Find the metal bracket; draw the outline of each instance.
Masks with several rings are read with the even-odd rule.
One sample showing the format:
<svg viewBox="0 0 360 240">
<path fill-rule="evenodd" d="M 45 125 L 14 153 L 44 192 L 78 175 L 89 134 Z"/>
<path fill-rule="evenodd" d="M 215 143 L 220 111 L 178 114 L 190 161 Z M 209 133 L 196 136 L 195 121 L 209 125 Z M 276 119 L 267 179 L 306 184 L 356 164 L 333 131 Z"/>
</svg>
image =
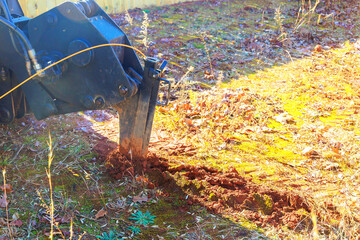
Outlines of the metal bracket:
<svg viewBox="0 0 360 240">
<path fill-rule="evenodd" d="M 116 105 L 116 108 L 119 114 L 120 122 L 120 151 L 124 154 L 128 156 L 128 158 L 133 160 L 136 169 L 142 169 L 145 167 L 140 165 L 146 162 L 140 160 L 146 158 L 150 137 L 157 99 L 160 80 L 154 78 L 154 70 L 158 61 L 157 59 L 149 58 L 145 60 L 144 73 L 138 91 L 135 95 Z"/>
<path fill-rule="evenodd" d="M 164 106 L 168 105 L 169 100 L 170 96 L 171 86 L 171 82 L 167 80 L 162 78 L 158 78 L 158 79 L 161 83 L 162 80 L 165 84 L 168 84 L 167 93 L 166 97 L 164 102 L 161 102 L 157 101 L 157 105 Z"/>
</svg>

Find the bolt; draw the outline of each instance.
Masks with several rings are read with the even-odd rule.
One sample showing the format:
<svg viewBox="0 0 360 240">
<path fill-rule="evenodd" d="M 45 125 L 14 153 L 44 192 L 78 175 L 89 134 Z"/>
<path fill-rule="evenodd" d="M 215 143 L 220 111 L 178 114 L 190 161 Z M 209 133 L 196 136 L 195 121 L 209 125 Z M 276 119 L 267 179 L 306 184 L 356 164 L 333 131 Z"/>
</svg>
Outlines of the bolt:
<svg viewBox="0 0 360 240">
<path fill-rule="evenodd" d="M 56 15 L 52 14 L 48 14 L 47 17 L 47 21 L 49 25 L 55 25 L 57 21 L 57 19 Z"/>
<path fill-rule="evenodd" d="M 3 68 L 1 68 L 1 75 L 0 73 L 1 77 L 0 79 L 5 82 L 6 81 L 8 80 L 6 72 L 7 71 Z"/>
<path fill-rule="evenodd" d="M 128 88 L 127 88 L 123 86 L 119 86 L 119 91 L 120 95 L 124 96 L 128 94 L 129 91 Z"/>
<path fill-rule="evenodd" d="M 96 97 L 95 101 L 94 102 L 95 108 L 103 108 L 105 104 L 105 99 L 104 101 L 103 97 Z"/>
</svg>

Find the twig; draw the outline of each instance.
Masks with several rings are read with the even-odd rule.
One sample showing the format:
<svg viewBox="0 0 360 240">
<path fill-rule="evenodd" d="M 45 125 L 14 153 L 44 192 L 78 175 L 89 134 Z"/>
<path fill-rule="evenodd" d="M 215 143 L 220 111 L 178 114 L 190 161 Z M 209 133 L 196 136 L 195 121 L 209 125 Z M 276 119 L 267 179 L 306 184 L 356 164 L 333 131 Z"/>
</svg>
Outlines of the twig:
<svg viewBox="0 0 360 240">
<path fill-rule="evenodd" d="M 50 169 L 53 158 L 53 156 L 52 141 L 51 136 L 49 132 L 49 140 L 48 145 L 49 149 L 48 160 L 48 169 L 46 169 L 46 172 L 49 180 L 50 196 L 50 201 L 51 199 L 50 206 L 50 210 L 51 226 L 50 239 L 53 239 L 53 235 L 54 219 L 54 207 L 52 190 L 51 171 Z"/>
<path fill-rule="evenodd" d="M 85 231 L 79 238 L 78 240 L 81 240 L 82 238 L 86 233 Z"/>
<path fill-rule="evenodd" d="M 6 184 L 6 169 L 4 168 L 2 172 L 3 173 L 3 177 L 4 185 L 3 183 L 4 191 L 5 204 L 7 220 L 7 225 L 9 232 L 10 238 L 13 239 L 12 235 L 12 231 L 9 224 L 9 220 L 8 205 L 7 199 Z"/>
<path fill-rule="evenodd" d="M 213 68 L 211 59 L 209 50 L 207 46 L 207 42 L 205 40 L 205 33 L 201 33 L 201 40 L 203 41 L 206 53 L 208 58 L 210 69 L 211 72 L 210 72 L 213 77 L 214 75 Z"/>
<path fill-rule="evenodd" d="M 18 150 L 14 156 L 9 162 L 9 164 L 13 162 L 17 157 L 22 149 L 23 149 L 24 145 L 23 143 L 22 145 L 19 150 Z"/>
</svg>

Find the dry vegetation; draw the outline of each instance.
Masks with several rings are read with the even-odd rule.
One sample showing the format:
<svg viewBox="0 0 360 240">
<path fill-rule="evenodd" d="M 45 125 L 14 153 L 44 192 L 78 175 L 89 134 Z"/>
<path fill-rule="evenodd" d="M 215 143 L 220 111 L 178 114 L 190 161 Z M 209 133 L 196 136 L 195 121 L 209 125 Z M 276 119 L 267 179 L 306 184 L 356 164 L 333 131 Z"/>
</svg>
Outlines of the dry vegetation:
<svg viewBox="0 0 360 240">
<path fill-rule="evenodd" d="M 233 167 L 245 176 L 251 176 L 254 182 L 263 183 L 276 188 L 293 190 L 307 199 L 317 217 L 319 231 L 333 238 L 356 238 L 359 230 L 360 211 L 359 206 L 360 196 L 358 191 L 359 181 L 359 123 L 357 115 L 359 110 L 358 87 L 358 74 L 359 50 L 352 45 L 346 44 L 343 48 L 329 51 L 315 52 L 312 57 L 237 79 L 228 84 L 223 84 L 221 88 L 214 87 L 214 89 L 200 93 L 190 92 L 188 99 L 177 100 L 167 108 L 160 108 L 156 123 L 166 137 L 170 135 L 191 145 L 193 155 L 185 157 L 187 151 L 176 153 L 176 162 L 209 166 L 223 170 Z M 172 148 L 170 148 L 170 155 L 174 155 Z M 309 212 L 307 218 L 311 217 Z"/>
</svg>

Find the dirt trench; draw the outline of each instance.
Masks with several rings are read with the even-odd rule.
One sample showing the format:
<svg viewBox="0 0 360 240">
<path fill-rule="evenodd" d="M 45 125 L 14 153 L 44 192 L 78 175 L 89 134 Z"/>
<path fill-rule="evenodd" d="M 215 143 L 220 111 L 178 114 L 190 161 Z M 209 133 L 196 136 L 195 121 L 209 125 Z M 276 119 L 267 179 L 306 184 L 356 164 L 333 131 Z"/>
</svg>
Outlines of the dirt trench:
<svg viewBox="0 0 360 240">
<path fill-rule="evenodd" d="M 181 165 L 175 168 L 170 166 L 167 159 L 158 157 L 154 154 L 150 154 L 146 161 L 144 172 L 150 179 L 149 188 L 159 187 L 170 194 L 174 192 L 180 192 L 188 196 L 187 201 L 187 205 L 199 204 L 205 207 L 212 212 L 231 216 L 235 219 L 245 218 L 253 222 L 259 226 L 264 226 L 268 224 L 276 227 L 281 226 L 286 226 L 292 229 L 299 230 L 306 228 L 312 229 L 312 223 L 309 217 L 311 210 L 309 203 L 303 198 L 295 193 L 288 190 L 276 190 L 264 185 L 256 184 L 250 179 L 241 176 L 234 168 L 224 172 L 218 170 L 207 166 L 201 166 Z M 109 175 L 116 179 L 120 179 L 124 176 L 134 176 L 134 168 L 132 162 L 117 150 L 115 150 L 106 156 L 106 170 Z"/>
</svg>

